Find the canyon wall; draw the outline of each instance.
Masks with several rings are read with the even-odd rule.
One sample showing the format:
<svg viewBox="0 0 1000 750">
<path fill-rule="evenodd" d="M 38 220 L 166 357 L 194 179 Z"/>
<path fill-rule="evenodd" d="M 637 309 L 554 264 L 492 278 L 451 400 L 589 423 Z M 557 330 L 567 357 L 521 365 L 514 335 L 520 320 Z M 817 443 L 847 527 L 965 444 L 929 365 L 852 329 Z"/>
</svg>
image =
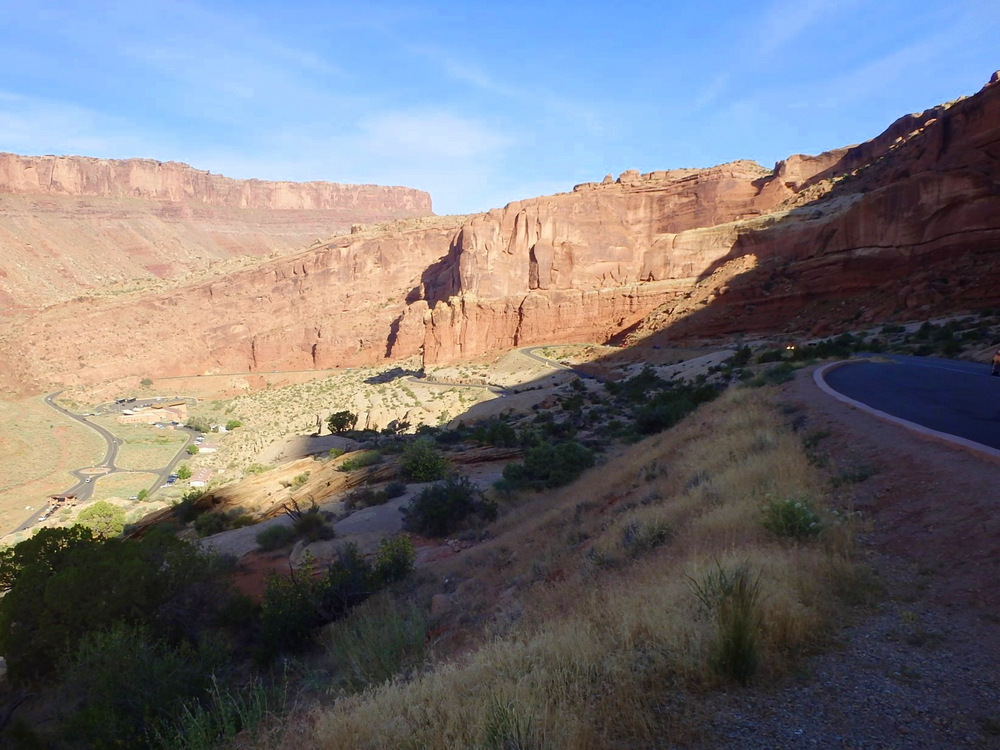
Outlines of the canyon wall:
<svg viewBox="0 0 1000 750">
<path fill-rule="evenodd" d="M 622 175 L 615 181 L 578 186 L 574 193 L 516 203 L 477 218 L 463 227 L 440 281 L 429 289 L 424 360 L 441 363 L 521 344 L 566 341 L 605 341 L 624 331 L 632 343 L 655 334 L 676 338 L 754 331 L 825 332 L 848 324 L 923 313 L 960 311 L 1000 303 L 1000 85 L 996 77 L 977 95 L 901 118 L 870 142 L 814 156 L 792 156 L 767 173 L 752 163 L 738 162 L 709 169 Z"/>
<path fill-rule="evenodd" d="M 422 191 L 401 187 L 236 180 L 194 169 L 184 164 L 140 159 L 108 160 L 69 156 L 29 157 L 0 152 L 0 312 L 41 307 L 88 292 L 116 293 L 136 285 L 157 286 L 161 279 L 190 281 L 211 272 L 218 274 L 241 264 L 233 259 L 287 254 L 360 224 L 431 215 L 430 195 Z"/>
<path fill-rule="evenodd" d="M 522 201 L 480 215 L 407 220 L 318 244 L 295 254 L 171 289 L 83 299 L 51 307 L 0 333 L 0 372 L 23 384 L 89 383 L 118 377 L 321 368 L 367 364 L 419 354 L 430 364 L 474 357 L 528 344 L 711 336 L 739 332 L 821 333 L 854 324 L 1000 306 L 1000 85 L 995 81 L 973 96 L 900 119 L 872 141 L 814 156 L 792 156 L 768 170 L 745 160 L 710 168 L 622 174 L 557 195 Z"/>
</svg>

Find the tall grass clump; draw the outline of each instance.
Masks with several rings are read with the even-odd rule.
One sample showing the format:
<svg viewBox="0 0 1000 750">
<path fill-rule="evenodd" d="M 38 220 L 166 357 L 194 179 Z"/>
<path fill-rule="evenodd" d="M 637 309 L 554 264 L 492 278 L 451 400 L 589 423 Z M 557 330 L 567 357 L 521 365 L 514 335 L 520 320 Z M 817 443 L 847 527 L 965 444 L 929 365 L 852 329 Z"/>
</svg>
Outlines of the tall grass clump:
<svg viewBox="0 0 1000 750">
<path fill-rule="evenodd" d="M 381 684 L 398 674 L 420 663 L 423 659 L 427 628 L 422 612 L 414 604 L 402 604 L 386 593 L 381 593 L 352 610 L 344 620 L 332 624 L 325 629 L 320 639 L 325 647 L 336 684 L 350 692 Z"/>
<path fill-rule="evenodd" d="M 691 588 L 702 605 L 716 622 L 716 630 L 709 663 L 717 673 L 733 678 L 742 684 L 747 684 L 756 672 L 760 661 L 758 634 L 760 626 L 760 613 L 758 607 L 760 595 L 760 577 L 746 563 L 727 569 L 716 561 L 716 567 L 705 574 L 699 579 L 690 579 Z"/>
</svg>

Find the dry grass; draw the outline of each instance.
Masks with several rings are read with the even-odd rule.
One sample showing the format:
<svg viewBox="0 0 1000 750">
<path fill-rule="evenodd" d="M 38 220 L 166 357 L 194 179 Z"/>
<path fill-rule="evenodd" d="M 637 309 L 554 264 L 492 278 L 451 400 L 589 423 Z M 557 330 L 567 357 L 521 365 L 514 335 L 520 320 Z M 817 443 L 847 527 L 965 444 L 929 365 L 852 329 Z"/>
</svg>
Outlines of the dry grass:
<svg viewBox="0 0 1000 750">
<path fill-rule="evenodd" d="M 69 470 L 92 465 L 104 456 L 104 441 L 94 432 L 63 416 L 43 403 L 41 396 L 14 402 L 0 402 L 0 454 L 2 461 L 0 472 L 0 533 L 8 532 L 24 521 L 29 514 L 24 506 L 30 505 L 37 509 L 46 501 L 48 495 L 63 491 L 76 482 Z"/>
<path fill-rule="evenodd" d="M 806 495 L 822 510 L 819 484 L 797 438 L 788 432 L 764 394 L 737 390 L 698 411 L 675 429 L 638 444 L 555 495 L 537 499 L 499 522 L 494 540 L 464 554 L 449 573 L 464 578 L 454 596 L 465 619 L 488 616 L 494 638 L 462 658 L 440 662 L 409 682 L 391 682 L 316 712 L 314 745 L 331 748 L 504 747 L 608 748 L 652 746 L 667 738 L 680 742 L 698 738 L 698 694 L 728 680 L 713 669 L 713 653 L 725 632 L 692 590 L 712 571 L 748 568 L 760 583 L 759 601 L 750 618 L 760 666 L 757 680 L 782 673 L 796 653 L 820 643 L 837 604 L 830 590 L 853 571 L 848 560 L 850 534 L 828 534 L 807 546 L 773 538 L 761 525 L 760 506 L 768 496 Z M 670 529 L 637 552 L 630 548 L 628 529 Z"/>
<path fill-rule="evenodd" d="M 132 472 L 128 473 L 116 473 L 96 480 L 96 486 L 94 490 L 93 500 L 105 500 L 113 498 L 126 499 L 138 494 L 140 490 L 149 488 L 157 477 L 153 474 Z"/>
<path fill-rule="evenodd" d="M 100 424 L 125 442 L 119 450 L 116 460 L 116 466 L 121 469 L 130 470 L 140 470 L 159 469 L 167 465 L 176 454 L 187 438 L 186 434 L 173 430 L 157 429 L 149 425 L 119 425 L 114 418 L 94 418 L 94 422 Z"/>
</svg>

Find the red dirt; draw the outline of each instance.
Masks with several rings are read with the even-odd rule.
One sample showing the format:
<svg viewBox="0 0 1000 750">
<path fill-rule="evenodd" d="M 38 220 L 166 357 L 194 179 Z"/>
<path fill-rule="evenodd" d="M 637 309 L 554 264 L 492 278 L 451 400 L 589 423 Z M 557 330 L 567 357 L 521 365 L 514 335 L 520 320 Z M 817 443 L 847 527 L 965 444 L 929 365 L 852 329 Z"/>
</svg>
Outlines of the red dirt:
<svg viewBox="0 0 1000 750">
<path fill-rule="evenodd" d="M 832 399 L 815 387 L 811 371 L 804 371 L 786 388 L 786 396 L 805 418 L 804 434 L 821 430 L 832 432 L 818 443 L 818 451 L 831 454 L 841 470 L 868 466 L 876 472 L 868 480 L 844 486 L 855 508 L 874 520 L 874 531 L 864 542 L 882 553 L 904 560 L 929 574 L 929 594 L 933 601 L 948 608 L 974 608 L 994 618 L 1000 610 L 1000 480 L 1000 464 L 964 448 L 930 439 Z"/>
</svg>

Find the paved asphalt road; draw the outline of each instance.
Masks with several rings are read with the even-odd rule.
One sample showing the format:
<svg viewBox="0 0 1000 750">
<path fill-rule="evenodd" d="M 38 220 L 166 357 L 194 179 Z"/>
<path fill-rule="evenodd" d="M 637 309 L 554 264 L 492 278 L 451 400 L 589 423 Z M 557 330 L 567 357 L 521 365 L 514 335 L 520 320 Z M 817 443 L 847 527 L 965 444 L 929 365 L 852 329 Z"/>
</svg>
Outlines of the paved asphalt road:
<svg viewBox="0 0 1000 750">
<path fill-rule="evenodd" d="M 824 379 L 836 391 L 879 410 L 937 431 L 951 434 L 1000 450 L 1000 377 L 990 377 L 990 365 L 935 358 L 885 355 L 886 361 L 862 361 L 839 367 L 825 373 Z"/>
</svg>

